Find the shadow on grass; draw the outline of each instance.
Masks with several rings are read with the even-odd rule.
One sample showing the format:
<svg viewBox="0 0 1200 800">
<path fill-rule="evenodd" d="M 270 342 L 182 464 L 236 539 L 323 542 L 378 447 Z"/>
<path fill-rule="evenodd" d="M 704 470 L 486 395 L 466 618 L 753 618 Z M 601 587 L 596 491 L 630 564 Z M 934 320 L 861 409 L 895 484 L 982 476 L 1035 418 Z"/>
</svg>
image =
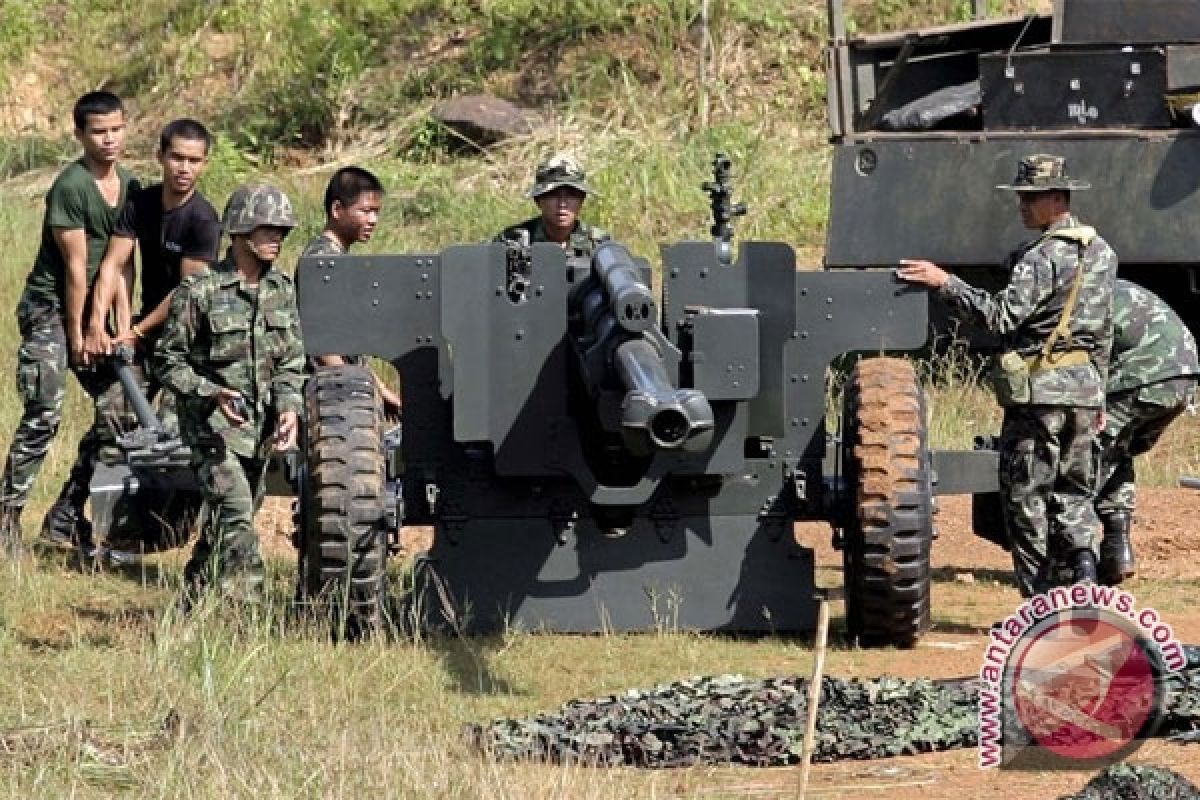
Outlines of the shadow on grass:
<svg viewBox="0 0 1200 800">
<path fill-rule="evenodd" d="M 155 606 L 141 606 L 114 608 L 71 605 L 67 607 L 25 617 L 15 631 L 20 645 L 35 652 L 63 652 L 82 646 L 97 648 L 114 648 L 128 643 L 124 641 L 130 634 L 150 639 L 160 609 Z"/>
<path fill-rule="evenodd" d="M 439 656 L 440 661 L 452 683 L 452 688 L 460 693 L 474 695 L 507 695 L 520 696 L 529 694 L 526 690 L 520 689 L 495 673 L 491 667 L 491 657 L 505 647 L 504 638 L 497 636 L 487 636 L 460 638 L 442 635 L 423 638 L 422 643 Z"/>
<path fill-rule="evenodd" d="M 943 634 L 987 635 L 991 628 L 991 622 L 983 623 L 972 623 L 942 618 L 934 616 L 929 633 Z"/>
<path fill-rule="evenodd" d="M 936 583 L 962 583 L 961 576 L 967 575 L 971 577 L 975 583 L 985 583 L 990 582 L 1008 586 L 1013 584 L 1013 574 L 1011 569 L 1004 569 L 977 567 L 949 566 L 942 566 L 931 570 L 931 580 Z"/>
</svg>

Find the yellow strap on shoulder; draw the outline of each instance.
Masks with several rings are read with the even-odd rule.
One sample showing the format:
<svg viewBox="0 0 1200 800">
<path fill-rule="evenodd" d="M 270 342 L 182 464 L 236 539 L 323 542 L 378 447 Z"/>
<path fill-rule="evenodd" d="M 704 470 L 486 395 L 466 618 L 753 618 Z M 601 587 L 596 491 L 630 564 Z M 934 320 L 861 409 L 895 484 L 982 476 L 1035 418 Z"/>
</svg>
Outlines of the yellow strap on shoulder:
<svg viewBox="0 0 1200 800">
<path fill-rule="evenodd" d="M 1084 257 L 1084 250 L 1096 236 L 1096 231 L 1093 227 L 1081 225 L 1074 227 L 1064 227 L 1053 231 L 1048 235 L 1076 243 L 1078 247 L 1078 256 L 1075 275 L 1059 321 L 1044 345 L 1042 355 L 1044 361 L 1051 362 L 1051 354 L 1058 339 L 1070 339 L 1070 323 L 1077 301 L 1079 292 L 1082 285 L 1085 268 Z"/>
<path fill-rule="evenodd" d="M 1092 226 L 1080 225 L 1073 227 L 1066 227 L 1054 230 L 1049 233 L 1049 237 L 1060 238 L 1077 243 L 1086 248 L 1096 238 L 1097 232 Z"/>
</svg>

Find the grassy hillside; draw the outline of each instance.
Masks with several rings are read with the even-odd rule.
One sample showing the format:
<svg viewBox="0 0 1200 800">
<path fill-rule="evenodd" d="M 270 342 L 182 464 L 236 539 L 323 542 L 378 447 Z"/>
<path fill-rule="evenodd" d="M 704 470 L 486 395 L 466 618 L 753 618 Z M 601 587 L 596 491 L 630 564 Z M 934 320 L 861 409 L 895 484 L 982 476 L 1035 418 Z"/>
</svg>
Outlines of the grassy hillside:
<svg viewBox="0 0 1200 800">
<path fill-rule="evenodd" d="M 373 251 L 412 251 L 483 239 L 534 209 L 522 196 L 537 160 L 555 149 L 573 150 L 589 165 L 598 190 L 584 214 L 653 260 L 661 243 L 705 235 L 710 223 L 701 184 L 717 148 L 735 159 L 738 197 L 751 207 L 737 233 L 792 242 L 805 266 L 819 265 L 827 208 L 828 160 L 824 145 L 822 56 L 825 0 L 711 0 L 706 36 L 696 0 L 181 0 L 0 0 L 0 310 L 14 307 L 33 256 L 44 191 L 56 169 L 76 151 L 67 136 L 69 104 L 80 91 L 105 84 L 130 99 L 130 161 L 151 178 L 153 137 L 165 120 L 187 114 L 209 122 L 220 137 L 202 188 L 219 207 L 237 182 L 259 176 L 286 186 L 303 223 L 286 245 L 285 265 L 321 226 L 320 192 L 334 167 L 358 162 L 378 172 L 390 190 Z M 235 618 L 205 608 L 188 621 L 168 612 L 181 567 L 176 555 L 127 574 L 80 575 L 49 561 L 0 566 L 0 661 L 7 669 L 0 704 L 0 797 L 321 797 L 504 798 L 721 797 L 745 794 L 743 773 L 595 771 L 492 764 L 470 752 L 460 737 L 463 723 L 553 707 L 568 699 L 704 673 L 776 674 L 810 669 L 808 648 L 795 640 L 738 641 L 664 631 L 653 636 L 537 637 L 515 632 L 494 639 L 383 642 L 339 648 L 285 614 L 295 567 L 283 557 L 273 561 L 272 606 L 257 618 Z M 476 89 L 490 91 L 538 112 L 537 132 L 481 152 L 455 153 L 428 113 L 441 98 Z M 962 358 L 932 365 L 934 442 L 961 445 L 997 424 L 994 405 Z M 847 0 L 855 30 L 965 19 L 970 0 Z M 72 387 L 67 418 L 24 519 L 29 536 L 67 469 L 89 409 Z M 1200 465 L 1192 419 L 1176 427 L 1144 475 L 1160 482 Z M 0 313 L 0 376 L 12 376 L 17 337 L 14 318 Z M 0 396 L 0 447 L 6 448 L 20 410 L 10 379 Z M 853 672 L 860 663 L 857 651 L 842 647 L 833 657 L 837 669 Z M 1046 5 L 1038 0 L 992 0 L 995 11 Z"/>
</svg>

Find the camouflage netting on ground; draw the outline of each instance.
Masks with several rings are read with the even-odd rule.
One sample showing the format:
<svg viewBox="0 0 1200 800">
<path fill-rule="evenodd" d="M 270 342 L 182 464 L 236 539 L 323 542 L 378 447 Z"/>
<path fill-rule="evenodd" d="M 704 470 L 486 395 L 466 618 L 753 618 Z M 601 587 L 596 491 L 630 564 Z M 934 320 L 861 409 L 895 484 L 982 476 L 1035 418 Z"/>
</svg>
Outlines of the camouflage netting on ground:
<svg viewBox="0 0 1200 800">
<path fill-rule="evenodd" d="M 749 681 L 736 674 L 693 679 L 596 699 L 570 701 L 558 711 L 524 719 L 501 719 L 467 728 L 477 746 L 496 757 L 655 767 L 737 763 L 761 766 L 792 765 L 800 760 L 807 709 L 807 679 L 791 677 Z M 813 760 L 820 761 L 879 758 L 978 745 L 978 683 L 967 679 L 937 681 L 890 678 L 863 680 L 826 677 L 823 682 Z M 1200 648 L 1188 647 L 1189 667 L 1168 679 L 1166 709 L 1160 736 L 1200 730 Z"/>
<path fill-rule="evenodd" d="M 1200 790 L 1184 777 L 1168 769 L 1159 767 L 1120 764 L 1109 767 L 1098 774 L 1077 794 L 1062 796 L 1058 800 L 1200 800 Z"/>
</svg>

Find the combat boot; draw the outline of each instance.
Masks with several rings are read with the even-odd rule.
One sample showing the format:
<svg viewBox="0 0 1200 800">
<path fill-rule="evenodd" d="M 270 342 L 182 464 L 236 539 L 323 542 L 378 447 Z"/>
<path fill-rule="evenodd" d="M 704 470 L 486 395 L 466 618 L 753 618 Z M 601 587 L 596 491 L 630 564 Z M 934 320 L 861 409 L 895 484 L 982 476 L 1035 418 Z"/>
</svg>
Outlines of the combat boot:
<svg viewBox="0 0 1200 800">
<path fill-rule="evenodd" d="M 10 559 L 18 559 L 22 554 L 23 550 L 20 518 L 22 509 L 16 506 L 0 505 L 0 551 Z"/>
<path fill-rule="evenodd" d="M 79 492 L 72 482 L 68 481 L 53 504 L 44 517 L 39 537 L 39 543 L 53 547 L 63 549 L 71 549 L 82 548 L 86 551 L 92 549 L 92 529 L 90 523 L 83 514 L 82 505 L 86 498 L 86 494 Z"/>
<path fill-rule="evenodd" d="M 1113 586 L 1119 585 L 1124 579 L 1132 577 L 1136 571 L 1136 563 L 1130 533 L 1132 515 L 1128 512 L 1118 512 L 1101 517 L 1104 533 L 1100 548 L 1100 577 L 1105 584 Z"/>
<path fill-rule="evenodd" d="M 1081 548 L 1072 552 L 1070 557 L 1071 577 L 1073 583 L 1098 583 L 1096 556 L 1090 548 Z"/>
</svg>

